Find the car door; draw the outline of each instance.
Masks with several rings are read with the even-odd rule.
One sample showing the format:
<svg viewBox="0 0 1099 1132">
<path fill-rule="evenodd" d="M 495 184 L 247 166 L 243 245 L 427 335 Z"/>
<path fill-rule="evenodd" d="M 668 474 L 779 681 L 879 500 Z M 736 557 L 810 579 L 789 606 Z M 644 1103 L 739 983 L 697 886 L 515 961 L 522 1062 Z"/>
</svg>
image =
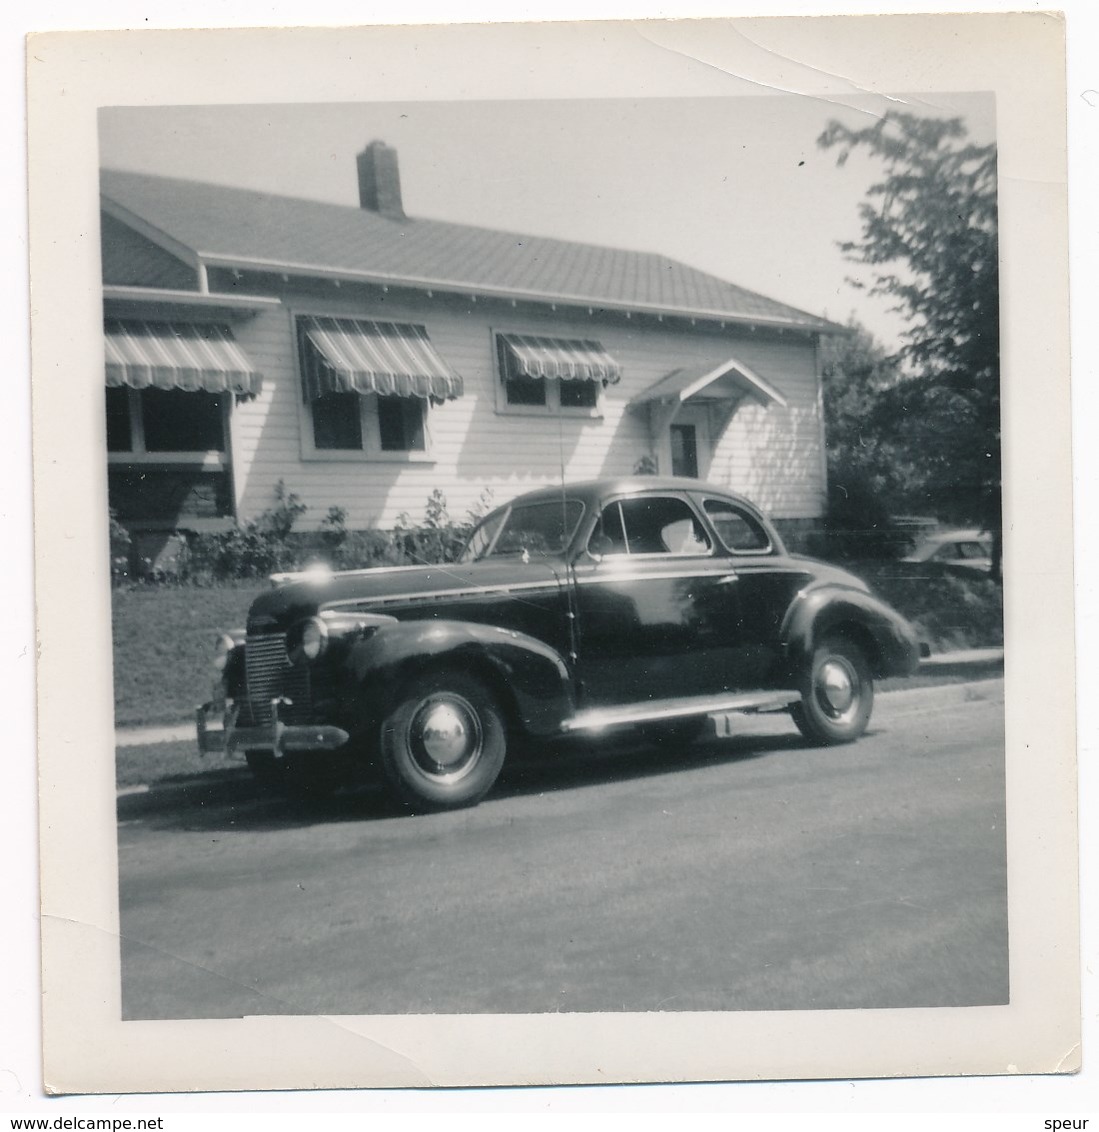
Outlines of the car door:
<svg viewBox="0 0 1099 1132">
<path fill-rule="evenodd" d="M 586 549 L 573 564 L 578 672 L 582 703 L 586 706 L 634 703 L 718 693 L 731 688 L 730 663 L 738 645 L 733 634 L 739 621 L 737 577 L 686 494 L 662 492 L 628 495 L 605 504 L 590 535 Z"/>
<path fill-rule="evenodd" d="M 736 604 L 724 601 L 716 614 L 722 618 L 723 631 L 729 634 L 731 648 L 726 658 L 730 677 L 738 691 L 771 686 L 782 658 L 782 626 L 787 612 L 797 593 L 809 578 L 809 571 L 795 559 L 780 553 L 765 524 L 746 507 L 733 500 L 708 495 L 700 497 L 701 507 L 718 537 L 728 569 L 736 574 Z M 735 623 L 729 624 L 725 619 L 735 617 Z"/>
</svg>

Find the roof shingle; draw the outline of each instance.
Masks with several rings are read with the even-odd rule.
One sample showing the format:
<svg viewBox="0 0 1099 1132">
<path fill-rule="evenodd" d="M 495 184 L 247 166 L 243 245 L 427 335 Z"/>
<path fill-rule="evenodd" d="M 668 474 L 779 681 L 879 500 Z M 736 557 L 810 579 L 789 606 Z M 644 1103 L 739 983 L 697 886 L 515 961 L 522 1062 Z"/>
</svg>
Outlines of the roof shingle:
<svg viewBox="0 0 1099 1132">
<path fill-rule="evenodd" d="M 137 173 L 103 170 L 100 187 L 105 200 L 188 249 L 204 262 L 245 268 L 263 266 L 279 271 L 311 269 L 320 272 L 415 286 L 678 315 L 770 324 L 813 331 L 839 329 L 825 320 L 763 296 L 659 254 L 631 251 L 542 237 L 534 237 L 429 219 L 392 219 L 366 209 L 279 196 L 248 190 Z"/>
</svg>

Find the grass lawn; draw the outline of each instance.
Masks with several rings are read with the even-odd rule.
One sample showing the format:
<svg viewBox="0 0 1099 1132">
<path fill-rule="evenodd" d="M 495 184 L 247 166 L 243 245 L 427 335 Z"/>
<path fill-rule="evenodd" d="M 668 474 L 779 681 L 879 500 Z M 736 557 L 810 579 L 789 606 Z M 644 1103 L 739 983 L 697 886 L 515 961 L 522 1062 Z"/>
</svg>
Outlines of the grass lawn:
<svg viewBox="0 0 1099 1132">
<path fill-rule="evenodd" d="M 175 781 L 183 782 L 211 772 L 246 768 L 243 759 L 229 759 L 217 754 L 201 756 L 194 741 L 145 744 L 120 747 L 116 749 L 116 786 L 120 790 L 135 786 L 149 784 L 167 785 Z"/>
<path fill-rule="evenodd" d="M 164 586 L 114 590 L 112 597 L 115 719 L 118 726 L 177 722 L 191 717 L 195 706 L 209 695 L 215 673 L 210 663 L 217 632 L 242 626 L 253 598 L 269 586 L 265 581 L 206 588 Z"/>
</svg>

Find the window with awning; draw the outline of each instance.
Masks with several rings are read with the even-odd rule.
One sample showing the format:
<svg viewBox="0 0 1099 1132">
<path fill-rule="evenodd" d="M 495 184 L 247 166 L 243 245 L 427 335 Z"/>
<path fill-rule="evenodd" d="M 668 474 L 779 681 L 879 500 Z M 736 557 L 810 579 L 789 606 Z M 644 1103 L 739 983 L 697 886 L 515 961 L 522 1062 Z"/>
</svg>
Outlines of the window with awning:
<svg viewBox="0 0 1099 1132">
<path fill-rule="evenodd" d="M 616 383 L 621 377 L 620 366 L 598 341 L 560 338 L 501 332 L 497 337 L 505 354 L 508 376 L 573 381 L 598 381 L 604 384 Z"/>
<path fill-rule="evenodd" d="M 568 339 L 508 332 L 496 334 L 497 359 L 506 405 L 513 408 L 546 411 L 593 410 L 597 407 L 601 387 L 618 381 L 621 375 L 620 366 L 611 354 L 596 340 Z"/>
<path fill-rule="evenodd" d="M 258 393 L 262 384 L 262 376 L 239 346 L 228 328 L 217 324 L 109 319 L 105 323 L 106 384 L 108 388 L 151 389 L 248 396 Z"/>
<path fill-rule="evenodd" d="M 228 521 L 234 513 L 226 431 L 233 398 L 254 396 L 261 389 L 262 377 L 227 327 L 215 323 L 110 319 L 105 321 L 106 434 L 109 466 L 108 491 L 110 506 L 120 520 L 139 530 L 154 527 L 166 529 L 198 523 Z"/>
<path fill-rule="evenodd" d="M 442 401 L 460 397 L 463 392 L 463 379 L 440 355 L 432 344 L 424 327 L 420 325 L 310 316 L 299 319 L 299 338 L 304 398 L 311 403 L 339 394 L 375 394 L 381 397 L 421 398 Z"/>
</svg>

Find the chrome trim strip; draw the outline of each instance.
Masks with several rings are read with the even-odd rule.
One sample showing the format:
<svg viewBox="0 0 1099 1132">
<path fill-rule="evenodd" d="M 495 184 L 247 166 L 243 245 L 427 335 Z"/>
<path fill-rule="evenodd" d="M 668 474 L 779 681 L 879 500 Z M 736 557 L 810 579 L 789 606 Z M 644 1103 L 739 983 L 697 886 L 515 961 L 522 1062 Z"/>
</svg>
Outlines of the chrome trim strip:
<svg viewBox="0 0 1099 1132">
<path fill-rule="evenodd" d="M 562 725 L 562 730 L 568 732 L 601 730 L 608 727 L 726 712 L 754 712 L 783 709 L 801 700 L 800 692 L 791 690 L 723 694 L 653 701 L 643 704 L 631 704 L 581 711 Z"/>
<path fill-rule="evenodd" d="M 459 600 L 479 596 L 508 596 L 515 593 L 544 589 L 549 593 L 558 593 L 565 583 L 549 581 L 540 581 L 450 590 L 419 591 L 381 596 L 376 598 L 362 597 L 325 602 L 322 609 L 363 606 L 368 609 L 400 602 L 417 603 L 447 599 Z M 714 559 L 709 564 L 710 569 L 703 571 L 697 569 L 659 572 L 626 571 L 604 574 L 593 574 L 575 578 L 575 584 L 582 585 L 611 584 L 663 580 L 681 580 L 686 578 L 715 579 L 719 582 L 730 574 L 728 560 Z M 740 576 L 753 571 L 751 567 L 738 563 L 735 572 Z M 789 570 L 782 573 L 800 574 L 804 571 Z"/>
<path fill-rule="evenodd" d="M 473 588 L 414 592 L 373 597 L 362 597 L 325 602 L 324 610 L 353 606 L 372 608 L 403 602 L 415 604 L 448 599 L 458 600 L 475 597 L 508 596 L 513 593 L 542 590 L 555 595 L 561 591 L 562 584 L 552 581 L 540 581 Z"/>
</svg>

